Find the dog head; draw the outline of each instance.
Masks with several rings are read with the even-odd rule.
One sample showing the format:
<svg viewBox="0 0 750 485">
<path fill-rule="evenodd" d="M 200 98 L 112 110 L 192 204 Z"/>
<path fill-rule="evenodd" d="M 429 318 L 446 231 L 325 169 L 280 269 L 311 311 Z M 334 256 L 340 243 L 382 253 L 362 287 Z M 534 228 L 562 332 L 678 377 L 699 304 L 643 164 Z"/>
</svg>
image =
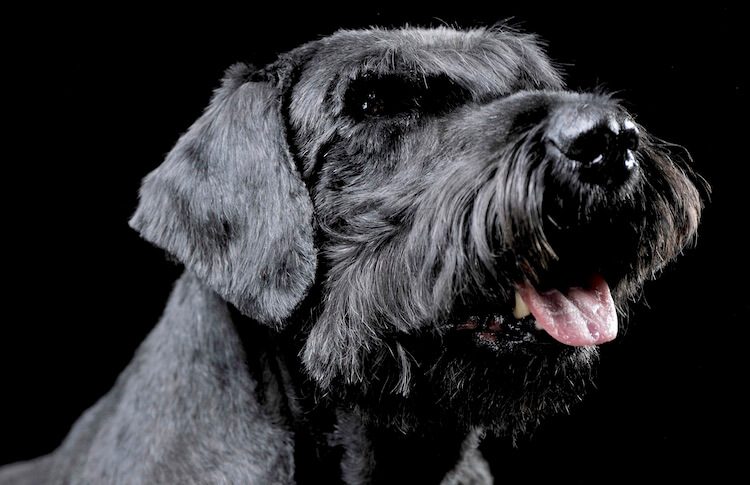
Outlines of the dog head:
<svg viewBox="0 0 750 485">
<path fill-rule="evenodd" d="M 164 163 L 144 180 L 139 207 L 131 223 L 146 239 L 172 253 L 208 285 L 250 318 L 304 336 L 300 356 L 310 378 L 338 402 L 361 409 L 367 418 L 406 429 L 418 422 L 490 427 L 496 431 L 519 431 L 548 413 L 566 409 L 583 391 L 596 355 L 596 345 L 616 337 L 618 325 L 617 311 L 694 237 L 701 211 L 700 183 L 689 167 L 653 140 L 616 101 L 603 94 L 568 92 L 533 37 L 502 29 L 429 29 L 343 31 L 294 50 L 260 72 L 241 65 L 231 68 L 204 115 L 181 138 Z"/>
</svg>

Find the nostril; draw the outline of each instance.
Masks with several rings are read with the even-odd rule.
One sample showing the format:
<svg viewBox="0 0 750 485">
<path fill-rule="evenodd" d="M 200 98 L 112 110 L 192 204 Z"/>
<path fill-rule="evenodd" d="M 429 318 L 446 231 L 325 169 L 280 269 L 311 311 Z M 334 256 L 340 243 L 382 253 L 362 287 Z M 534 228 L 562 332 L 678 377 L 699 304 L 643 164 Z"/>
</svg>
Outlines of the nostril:
<svg viewBox="0 0 750 485">
<path fill-rule="evenodd" d="M 638 149 L 639 143 L 639 136 L 637 130 L 634 128 L 626 128 L 618 135 L 620 148 L 623 150 L 630 150 L 634 151 Z"/>
<path fill-rule="evenodd" d="M 570 143 L 564 153 L 569 158 L 587 165 L 602 163 L 611 151 L 615 142 L 616 136 L 608 126 L 599 125 L 576 136 Z"/>
</svg>

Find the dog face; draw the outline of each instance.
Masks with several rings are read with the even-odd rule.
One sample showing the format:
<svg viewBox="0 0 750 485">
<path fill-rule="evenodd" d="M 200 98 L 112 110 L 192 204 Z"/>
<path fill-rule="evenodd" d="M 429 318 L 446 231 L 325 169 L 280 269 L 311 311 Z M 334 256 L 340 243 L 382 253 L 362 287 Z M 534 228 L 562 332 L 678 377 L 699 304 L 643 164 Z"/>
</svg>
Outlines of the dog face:
<svg viewBox="0 0 750 485">
<path fill-rule="evenodd" d="M 568 92 L 532 37 L 505 30 L 441 30 L 346 31 L 301 47 L 258 73 L 240 65 L 231 69 L 204 116 L 183 136 L 162 166 L 145 179 L 133 225 L 147 239 L 173 253 L 210 286 L 248 316 L 302 337 L 301 360 L 311 379 L 339 403 L 357 407 L 369 419 L 401 428 L 434 423 L 465 428 L 482 425 L 498 432 L 518 432 L 548 413 L 564 410 L 581 396 L 596 357 L 596 345 L 615 338 L 618 327 L 617 313 L 649 277 L 680 252 L 695 234 L 702 207 L 696 178 L 684 163 L 670 158 L 616 102 L 604 94 Z"/>
</svg>

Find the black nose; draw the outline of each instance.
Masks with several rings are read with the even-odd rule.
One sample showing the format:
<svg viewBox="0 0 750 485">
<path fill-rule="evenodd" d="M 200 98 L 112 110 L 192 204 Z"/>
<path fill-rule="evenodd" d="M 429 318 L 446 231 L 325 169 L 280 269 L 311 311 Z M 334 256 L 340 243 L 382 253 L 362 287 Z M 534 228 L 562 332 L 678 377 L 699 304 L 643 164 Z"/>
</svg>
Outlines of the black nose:
<svg viewBox="0 0 750 485">
<path fill-rule="evenodd" d="M 558 151 L 582 181 L 602 185 L 617 185 L 625 183 L 631 176 L 637 165 L 634 152 L 638 148 L 639 140 L 638 130 L 632 120 L 613 110 L 588 104 L 577 105 L 569 104 L 558 109 L 552 114 L 546 136 L 554 151 Z"/>
</svg>

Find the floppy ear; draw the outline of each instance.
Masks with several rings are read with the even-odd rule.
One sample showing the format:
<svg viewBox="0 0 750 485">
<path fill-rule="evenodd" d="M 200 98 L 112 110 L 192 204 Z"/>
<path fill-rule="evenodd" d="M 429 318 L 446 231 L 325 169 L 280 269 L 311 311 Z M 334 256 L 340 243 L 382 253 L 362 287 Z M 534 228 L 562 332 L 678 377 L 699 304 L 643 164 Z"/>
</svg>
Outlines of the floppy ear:
<svg viewBox="0 0 750 485">
<path fill-rule="evenodd" d="M 221 87 L 216 91 L 206 111 L 179 140 L 162 164 L 145 178 L 141 187 L 139 205 L 129 224 L 145 239 L 171 253 L 206 284 L 246 315 L 261 322 L 280 325 L 304 297 L 315 277 L 316 253 L 313 242 L 312 203 L 287 146 L 280 90 L 268 83 L 248 81 L 252 69 L 239 63 L 228 69 Z"/>
</svg>

